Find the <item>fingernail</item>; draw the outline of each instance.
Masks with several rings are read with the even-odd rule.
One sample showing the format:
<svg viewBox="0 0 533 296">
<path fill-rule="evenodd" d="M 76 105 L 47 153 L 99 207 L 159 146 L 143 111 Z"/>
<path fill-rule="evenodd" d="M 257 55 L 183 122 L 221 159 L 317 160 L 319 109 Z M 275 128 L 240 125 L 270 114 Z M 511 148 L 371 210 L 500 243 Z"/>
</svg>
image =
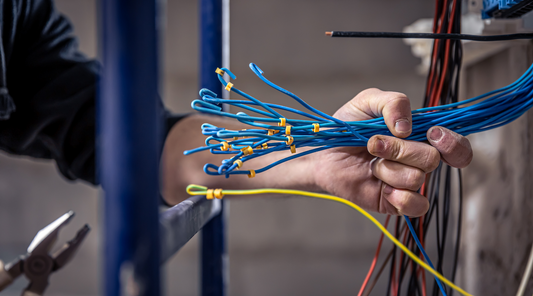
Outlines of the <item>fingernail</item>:
<svg viewBox="0 0 533 296">
<path fill-rule="evenodd" d="M 393 192 L 393 188 L 390 186 L 389 185 L 385 185 L 383 191 L 384 194 L 388 194 L 387 195 L 392 193 Z"/>
<path fill-rule="evenodd" d="M 437 142 L 441 140 L 443 136 L 443 133 L 441 129 L 437 127 L 435 127 L 430 131 L 429 136 L 430 140 Z"/>
<path fill-rule="evenodd" d="M 374 145 L 374 152 L 378 152 L 376 153 L 383 152 L 385 149 L 385 144 L 383 140 L 379 139 L 377 139 Z"/>
<path fill-rule="evenodd" d="M 405 133 L 410 131 L 411 130 L 411 126 L 409 120 L 405 119 L 401 119 L 395 122 L 395 130 L 400 133 Z"/>
</svg>

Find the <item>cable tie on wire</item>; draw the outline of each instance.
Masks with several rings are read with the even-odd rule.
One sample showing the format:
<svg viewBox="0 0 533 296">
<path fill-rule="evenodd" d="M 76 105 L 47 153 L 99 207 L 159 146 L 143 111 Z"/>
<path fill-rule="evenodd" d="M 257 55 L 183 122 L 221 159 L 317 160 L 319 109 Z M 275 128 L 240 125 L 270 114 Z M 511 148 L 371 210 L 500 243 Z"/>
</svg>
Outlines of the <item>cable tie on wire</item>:
<svg viewBox="0 0 533 296">
<path fill-rule="evenodd" d="M 220 149 L 223 151 L 228 151 L 228 150 L 230 146 L 226 141 L 223 141 L 222 143 L 222 147 Z"/>
<path fill-rule="evenodd" d="M 262 145 L 263 149 L 268 149 L 268 144 L 267 143 L 263 143 Z"/>
<path fill-rule="evenodd" d="M 240 138 L 238 136 L 234 136 L 233 138 L 234 140 L 238 140 Z"/>
<path fill-rule="evenodd" d="M 242 153 L 243 151 L 244 156 L 250 155 L 253 154 L 253 148 L 251 146 L 247 146 L 247 147 L 241 149 Z"/>
<path fill-rule="evenodd" d="M 219 68 L 217 68 L 215 72 L 220 75 L 224 75 L 225 73 L 225 71 L 224 71 Z"/>
<path fill-rule="evenodd" d="M 320 129 L 320 125 L 317 123 L 313 123 L 313 131 L 314 133 L 318 133 Z"/>
<path fill-rule="evenodd" d="M 287 136 L 287 140 L 286 143 L 287 145 L 291 145 L 293 143 L 294 139 L 292 136 Z"/>
<path fill-rule="evenodd" d="M 242 164 L 243 166 L 243 162 L 239 159 L 238 159 L 233 162 L 238 165 L 237 166 L 238 169 L 241 168 Z"/>
<path fill-rule="evenodd" d="M 280 123 L 279 121 L 278 126 L 283 127 L 287 126 L 286 125 L 286 118 L 278 118 L 280 119 Z"/>
<path fill-rule="evenodd" d="M 291 153 L 294 153 L 292 154 L 296 153 L 296 148 L 294 144 L 290 146 L 290 149 Z"/>
<path fill-rule="evenodd" d="M 291 135 L 291 126 L 286 126 L 285 133 L 287 136 Z"/>
<path fill-rule="evenodd" d="M 212 189 L 208 189 L 206 192 L 206 199 L 210 200 L 214 198 L 214 194 L 213 196 L 214 190 Z"/>
<path fill-rule="evenodd" d="M 250 178 L 251 178 L 255 177 L 256 173 L 255 174 L 255 170 L 250 170 L 248 176 Z"/>
<path fill-rule="evenodd" d="M 222 192 L 222 189 L 220 188 L 216 189 L 214 189 L 213 193 L 214 197 L 218 199 L 222 199 L 224 195 Z"/>
<path fill-rule="evenodd" d="M 271 136 L 280 132 L 279 130 L 275 130 L 269 129 L 267 135 Z"/>
<path fill-rule="evenodd" d="M 225 88 L 227 91 L 231 91 L 231 87 L 232 88 L 234 84 L 230 82 L 228 82 Z"/>
</svg>

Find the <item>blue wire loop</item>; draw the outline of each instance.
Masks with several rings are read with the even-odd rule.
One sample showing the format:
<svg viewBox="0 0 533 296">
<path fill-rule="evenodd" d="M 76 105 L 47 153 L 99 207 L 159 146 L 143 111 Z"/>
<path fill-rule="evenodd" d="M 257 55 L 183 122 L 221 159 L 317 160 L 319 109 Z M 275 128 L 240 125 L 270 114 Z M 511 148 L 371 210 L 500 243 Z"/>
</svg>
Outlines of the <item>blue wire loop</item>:
<svg viewBox="0 0 533 296">
<path fill-rule="evenodd" d="M 294 94 L 273 83 L 264 77 L 264 73 L 257 65 L 250 63 L 250 69 L 266 84 L 296 101 L 308 112 L 280 105 L 262 102 L 232 85 L 230 91 L 245 98 L 240 100 L 218 98 L 217 94 L 207 89 L 201 89 L 199 93 L 201 99 L 195 100 L 191 103 L 192 108 L 200 112 L 232 118 L 250 126 L 250 130 L 230 130 L 210 124 L 202 124 L 202 133 L 207 136 L 206 145 L 183 152 L 187 155 L 207 150 L 214 154 L 224 154 L 230 156 L 218 166 L 214 164 L 206 164 L 203 171 L 210 175 L 243 175 L 250 174 L 250 170 L 239 168 L 235 161 L 240 160 L 243 164 L 249 160 L 275 152 L 286 152 L 287 156 L 253 172 L 257 175 L 273 167 L 293 159 L 328 149 L 342 147 L 359 147 L 366 146 L 369 138 L 375 135 L 385 135 L 392 136 L 382 117 L 368 120 L 345 122 L 316 109 Z M 433 126 L 441 126 L 463 135 L 467 135 L 493 129 L 512 122 L 533 106 L 533 65 L 518 80 L 507 86 L 467 100 L 451 104 L 412 110 L 413 129 L 407 140 L 426 141 L 426 133 Z M 245 112 L 232 113 L 222 111 L 221 104 L 226 104 L 244 109 Z M 284 116 L 276 110 L 297 115 L 306 119 L 295 119 Z M 229 69 L 221 68 L 232 80 L 237 78 Z M 228 84 L 223 75 L 216 74 L 225 88 Z M 253 153 L 245 155 L 241 149 L 251 147 Z M 221 150 L 225 140 L 230 147 L 225 151 Z M 286 127 L 291 126 L 290 138 L 286 134 Z M 314 132 L 314 124 L 319 124 L 319 132 Z M 284 119 L 286 126 L 277 125 Z M 296 153 L 291 153 L 292 144 L 296 149 Z M 313 148 L 309 150 L 301 149 L 305 147 Z"/>
</svg>

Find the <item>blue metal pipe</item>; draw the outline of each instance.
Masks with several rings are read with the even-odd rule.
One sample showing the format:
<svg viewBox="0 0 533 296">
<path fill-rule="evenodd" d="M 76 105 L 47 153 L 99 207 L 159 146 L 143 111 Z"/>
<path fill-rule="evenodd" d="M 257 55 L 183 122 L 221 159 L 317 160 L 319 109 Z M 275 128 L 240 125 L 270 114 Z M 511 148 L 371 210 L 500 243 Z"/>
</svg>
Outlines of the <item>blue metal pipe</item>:
<svg viewBox="0 0 533 296">
<path fill-rule="evenodd" d="M 222 41 L 223 31 L 222 15 L 223 11 L 223 0 L 200 0 L 200 46 L 201 50 L 200 59 L 200 88 L 207 88 L 222 96 L 222 87 L 214 73 L 217 67 L 223 66 L 223 45 Z M 225 235 L 224 202 L 222 202 L 222 210 L 220 214 L 216 216 L 202 229 L 200 250 L 201 258 L 201 296 L 224 296 L 226 293 L 226 285 L 227 259 Z"/>
<path fill-rule="evenodd" d="M 108 296 L 131 295 L 160 295 L 160 289 L 158 201 L 158 174 L 159 154 L 161 142 L 158 96 L 158 72 L 156 18 L 156 0 L 101 0 L 99 6 L 101 10 L 101 53 L 104 65 L 100 84 L 98 106 L 98 173 L 105 193 L 104 228 L 104 293 Z"/>
</svg>

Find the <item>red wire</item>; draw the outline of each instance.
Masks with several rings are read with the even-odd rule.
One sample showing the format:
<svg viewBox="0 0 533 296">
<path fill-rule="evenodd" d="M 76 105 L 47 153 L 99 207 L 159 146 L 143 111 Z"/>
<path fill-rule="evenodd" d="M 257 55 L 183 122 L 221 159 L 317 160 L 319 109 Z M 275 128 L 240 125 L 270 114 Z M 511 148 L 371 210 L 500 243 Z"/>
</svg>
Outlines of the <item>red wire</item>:
<svg viewBox="0 0 533 296">
<path fill-rule="evenodd" d="M 396 260 L 393 260 L 392 263 L 392 279 L 391 284 L 392 294 L 395 296 L 397 296 L 397 289 L 398 285 L 396 277 Z M 398 227 L 398 223 L 400 223 L 400 218 L 398 215 L 396 222 L 395 233 L 395 237 L 398 237 L 398 230 L 397 232 Z M 403 252 L 401 252 L 401 255 L 403 255 Z"/>
<path fill-rule="evenodd" d="M 433 106 L 436 106 L 438 103 L 438 97 L 441 95 L 442 89 L 447 72 L 448 68 L 448 61 L 450 53 L 449 46 L 450 48 L 450 40 L 446 40 L 445 50 L 444 67 L 440 77 L 440 81 L 438 89 L 433 98 L 432 97 Z M 452 8 L 452 12 L 450 20 L 449 20 L 447 33 L 451 33 L 451 32 L 453 25 L 453 21 L 456 9 L 457 3 L 458 2 L 454 0 Z"/>
<path fill-rule="evenodd" d="M 404 254 L 405 253 L 401 252 L 400 257 L 399 263 L 400 262 L 399 266 L 398 270 L 399 269 L 398 275 L 401 273 L 402 265 Z M 402 242 L 405 246 L 406 244 L 409 231 L 405 231 L 404 233 L 403 242 Z M 393 292 L 397 294 L 398 287 L 397 284 Z M 405 227 L 406 228 L 408 228 L 406 224 Z M 406 247 L 410 248 L 409 246 Z M 394 275 L 394 270 L 393 273 Z"/>
<path fill-rule="evenodd" d="M 384 233 L 382 233 L 379 241 L 375 255 L 368 273 L 362 285 L 358 294 L 358 296 L 362 296 L 363 292 L 366 287 L 375 268 L 379 255 L 382 244 L 384 237 Z M 384 227 L 387 228 L 391 216 L 389 215 L 388 215 L 385 222 Z"/>
<path fill-rule="evenodd" d="M 434 87 L 432 87 L 433 83 L 433 78 L 434 78 L 437 65 L 436 63 L 437 57 L 438 48 L 440 40 L 441 39 L 435 39 L 434 42 L 432 59 L 430 73 L 429 72 L 429 77 L 426 88 L 426 96 L 430 96 L 432 90 L 434 90 Z M 438 12 L 437 8 L 437 4 L 436 7 L 435 11 L 434 28 L 434 33 L 440 33 L 442 32 L 442 26 L 443 20 L 445 16 L 446 8 L 448 4 L 448 0 L 446 0 L 445 2 L 444 0 L 440 18 L 440 22 L 435 21 L 438 17 L 437 12 Z M 437 31 L 435 32 L 435 25 L 438 23 Z M 437 81 L 437 79 L 434 80 Z"/>
</svg>

